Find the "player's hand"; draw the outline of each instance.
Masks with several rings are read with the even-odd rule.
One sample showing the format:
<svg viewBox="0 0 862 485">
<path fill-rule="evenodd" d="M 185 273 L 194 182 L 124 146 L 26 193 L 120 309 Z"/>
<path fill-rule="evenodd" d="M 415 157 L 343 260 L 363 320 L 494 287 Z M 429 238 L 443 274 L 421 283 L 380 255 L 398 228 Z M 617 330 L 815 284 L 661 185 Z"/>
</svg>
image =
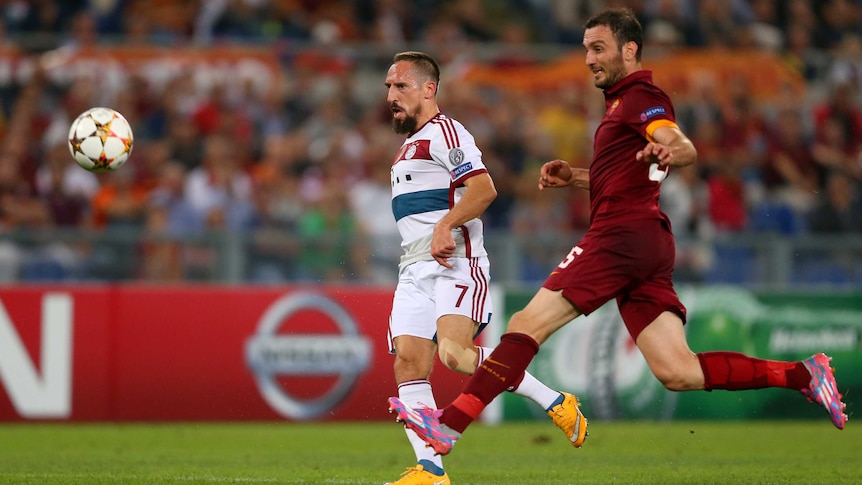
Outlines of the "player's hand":
<svg viewBox="0 0 862 485">
<path fill-rule="evenodd" d="M 450 230 L 449 230 L 437 224 L 434 229 L 431 244 L 431 255 L 439 264 L 452 270 L 453 266 L 448 262 L 448 258 L 453 256 L 456 248 L 455 242 Z"/>
<path fill-rule="evenodd" d="M 543 190 L 547 187 L 555 188 L 568 186 L 571 182 L 573 173 L 571 167 L 566 161 L 557 159 L 546 163 L 541 168 L 539 182 L 538 186 L 539 190 Z"/>
<path fill-rule="evenodd" d="M 658 143 L 650 142 L 641 150 L 636 153 L 636 160 L 648 163 L 649 164 L 656 163 L 662 167 L 670 165 L 673 159 L 673 156 L 668 146 Z"/>
</svg>

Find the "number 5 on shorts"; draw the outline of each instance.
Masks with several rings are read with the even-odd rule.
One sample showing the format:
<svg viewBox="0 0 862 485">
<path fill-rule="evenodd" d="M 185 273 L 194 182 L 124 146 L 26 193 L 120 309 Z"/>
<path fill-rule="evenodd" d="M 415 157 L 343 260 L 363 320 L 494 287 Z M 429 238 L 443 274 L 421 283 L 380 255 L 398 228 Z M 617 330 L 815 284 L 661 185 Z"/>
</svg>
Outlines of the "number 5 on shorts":
<svg viewBox="0 0 862 485">
<path fill-rule="evenodd" d="M 578 255 L 582 254 L 583 249 L 578 246 L 574 246 L 563 261 L 557 266 L 563 269 L 567 267 L 574 259 Z"/>
</svg>

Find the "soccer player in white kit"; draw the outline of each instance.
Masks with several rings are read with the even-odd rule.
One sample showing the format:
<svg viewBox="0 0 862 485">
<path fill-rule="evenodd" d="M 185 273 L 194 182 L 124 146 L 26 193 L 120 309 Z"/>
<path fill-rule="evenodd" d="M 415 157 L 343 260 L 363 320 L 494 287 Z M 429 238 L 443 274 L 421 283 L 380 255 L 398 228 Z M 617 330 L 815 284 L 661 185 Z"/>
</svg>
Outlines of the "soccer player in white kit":
<svg viewBox="0 0 862 485">
<path fill-rule="evenodd" d="M 404 252 L 399 265 L 399 279 L 394 295 L 388 335 L 390 351 L 395 354 L 394 371 L 400 400 L 412 407 L 437 408 L 429 379 L 436 353 L 447 368 L 470 375 L 493 349 L 475 346 L 473 340 L 490 320 L 492 308 L 489 290 L 489 262 L 483 239 L 483 223 L 479 218 L 496 196 L 496 190 L 473 137 L 462 124 L 440 113 L 436 99 L 440 73 L 439 66 L 433 58 L 423 52 L 403 52 L 395 55 L 385 79 L 394 132 L 408 136 L 394 159 L 391 171 L 392 205 Z M 538 403 L 571 440 L 579 413 L 576 396 L 552 390 L 527 372 L 508 389 Z M 442 459 L 411 430 L 405 429 L 416 456 L 418 465 L 408 468 L 394 485 L 450 485 L 449 477 L 443 469 Z"/>
</svg>

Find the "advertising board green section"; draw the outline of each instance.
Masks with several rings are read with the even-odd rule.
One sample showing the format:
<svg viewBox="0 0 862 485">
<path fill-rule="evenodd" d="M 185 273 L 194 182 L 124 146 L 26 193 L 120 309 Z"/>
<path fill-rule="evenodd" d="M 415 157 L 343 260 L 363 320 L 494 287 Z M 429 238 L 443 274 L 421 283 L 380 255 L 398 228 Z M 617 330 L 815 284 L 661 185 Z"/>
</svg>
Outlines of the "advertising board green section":
<svg viewBox="0 0 862 485">
<path fill-rule="evenodd" d="M 642 356 L 624 327 L 615 303 L 611 302 L 587 317 L 580 317 L 562 328 L 545 343 L 529 368 L 532 373 L 552 387 L 577 393 L 589 418 L 599 420 L 634 419 L 817 419 L 829 420 L 825 410 L 809 402 L 798 392 L 785 389 L 771 389 L 740 391 L 697 391 L 678 393 L 667 391 L 650 372 Z M 688 311 L 687 335 L 692 351 L 731 350 L 767 359 L 799 360 L 821 351 L 833 357 L 837 380 L 852 419 L 855 396 L 862 395 L 862 294 L 752 292 L 734 287 L 684 288 L 679 294 Z M 544 412 L 534 403 L 507 393 L 502 398 L 502 418 L 512 420 L 545 417 Z M 505 317 L 523 307 L 532 295 L 530 291 L 507 291 L 505 298 Z"/>
</svg>

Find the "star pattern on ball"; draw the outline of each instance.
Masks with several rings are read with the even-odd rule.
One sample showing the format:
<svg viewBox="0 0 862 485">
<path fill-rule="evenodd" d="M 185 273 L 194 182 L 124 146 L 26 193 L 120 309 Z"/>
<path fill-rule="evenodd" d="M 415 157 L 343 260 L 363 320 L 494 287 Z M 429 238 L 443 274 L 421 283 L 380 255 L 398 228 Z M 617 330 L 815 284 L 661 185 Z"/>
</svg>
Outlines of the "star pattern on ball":
<svg viewBox="0 0 862 485">
<path fill-rule="evenodd" d="M 84 112 L 75 119 L 70 127 L 68 143 L 71 154 L 77 163 L 82 167 L 92 172 L 101 173 L 115 170 L 124 164 L 130 155 L 134 144 L 132 130 L 127 121 L 121 114 L 110 108 L 96 107 Z"/>
</svg>

